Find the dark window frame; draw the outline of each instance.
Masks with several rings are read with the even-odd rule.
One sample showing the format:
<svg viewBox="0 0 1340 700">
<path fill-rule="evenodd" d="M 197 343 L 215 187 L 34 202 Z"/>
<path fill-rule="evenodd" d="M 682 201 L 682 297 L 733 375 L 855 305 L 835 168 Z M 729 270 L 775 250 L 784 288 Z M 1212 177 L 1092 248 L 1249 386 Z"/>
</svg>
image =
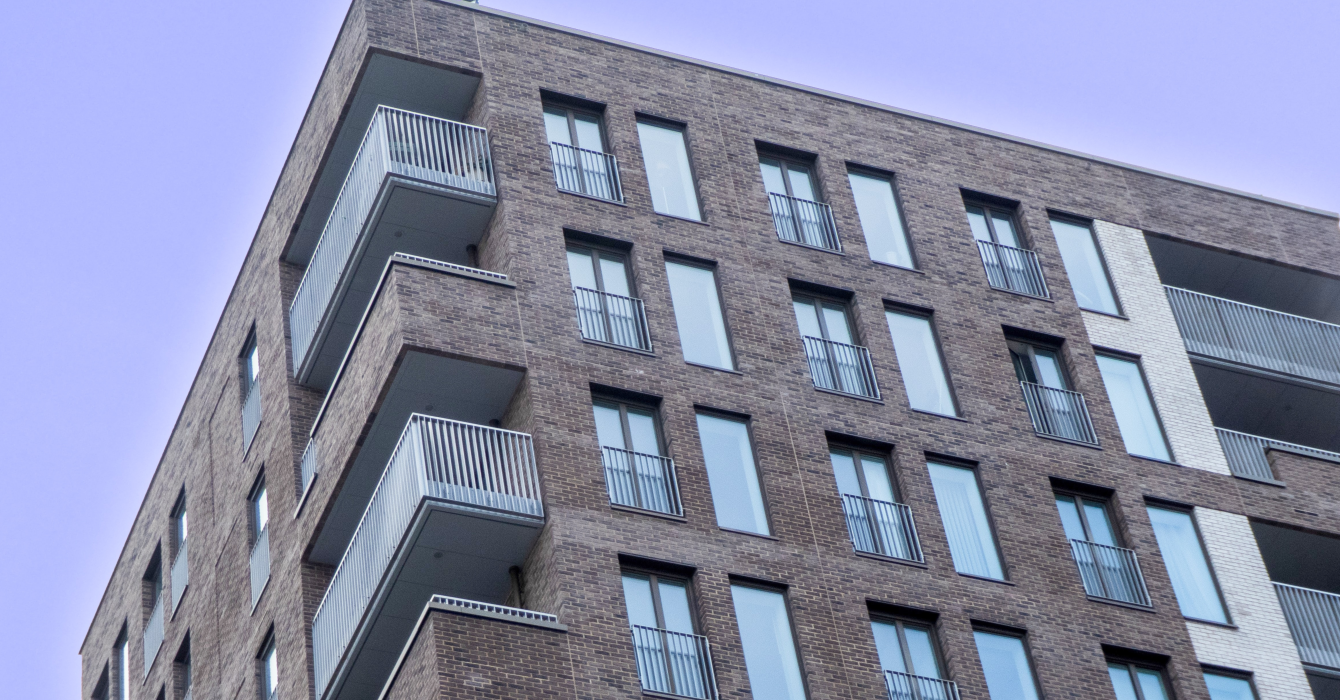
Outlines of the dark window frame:
<svg viewBox="0 0 1340 700">
<path fill-rule="evenodd" d="M 1033 247 L 1021 224 L 1021 219 L 1018 204 L 1008 205 L 1003 202 L 991 202 L 982 197 L 964 196 L 965 217 L 971 208 L 981 209 L 985 218 L 991 242 L 1001 246 L 1013 247 L 1000 241 L 995 225 L 993 214 L 1001 215 L 1009 220 L 1019 245 L 1018 249 L 1032 251 Z"/>
<path fill-rule="evenodd" d="M 759 456 L 757 440 L 755 438 L 754 421 L 751 416 L 724 409 L 719 409 L 699 404 L 693 405 L 695 430 L 697 434 L 697 418 L 700 414 L 744 424 L 756 475 L 766 523 L 768 530 L 767 534 L 728 528 L 716 523 L 719 530 L 772 539 L 777 539 L 766 481 Z M 706 472 L 706 456 L 703 451 L 701 434 L 698 434 L 698 453 L 702 458 L 702 465 L 704 476 Z M 714 523 L 716 518 L 714 510 Z"/>
<path fill-rule="evenodd" d="M 734 343 L 731 318 L 726 302 L 727 296 L 723 290 L 719 264 L 715 261 L 676 254 L 663 250 L 663 260 L 666 265 L 675 264 L 709 270 L 712 274 L 732 367 L 731 369 L 702 364 L 684 359 L 685 363 L 693 366 L 738 374 L 742 373 L 739 367 L 739 357 Z M 667 271 L 666 284 L 666 294 L 670 300 L 672 317 L 674 312 L 674 296 L 669 284 Z M 679 337 L 681 358 L 683 355 L 683 340 Z M 676 322 L 676 335 L 679 336 L 679 330 Z"/>
<path fill-rule="evenodd" d="M 624 265 L 625 275 L 631 298 L 637 298 L 637 288 L 632 264 L 631 251 L 613 246 L 585 241 L 577 241 L 569 237 L 565 242 L 565 256 L 568 251 L 584 252 L 592 256 L 594 274 L 597 285 L 596 291 L 607 293 L 603 271 L 599 263 L 602 258 L 619 261 Z"/>
<path fill-rule="evenodd" d="M 1088 516 L 1083 507 L 1083 501 L 1097 502 L 1102 508 L 1108 519 L 1110 528 L 1116 541 L 1116 547 L 1125 548 L 1126 537 L 1114 510 L 1112 498 L 1099 496 L 1092 493 L 1053 485 L 1053 496 L 1063 496 L 1075 499 L 1080 519 L 1087 541 L 1093 541 Z"/>
<path fill-rule="evenodd" d="M 838 440 L 830 439 L 828 443 L 829 452 L 846 452 L 850 454 L 856 466 L 857 477 L 861 490 L 861 495 L 865 498 L 871 498 L 866 481 L 864 470 L 861 466 L 860 457 L 865 456 L 878 458 L 883 462 L 896 502 L 901 503 L 903 489 L 897 479 L 892 450 L 881 451 L 856 445 Z"/>
<path fill-rule="evenodd" d="M 1235 627 L 1231 611 L 1227 603 L 1222 586 L 1219 581 L 1215 565 L 1206 546 L 1203 534 L 1195 513 L 1196 506 L 1158 499 L 1152 499 L 1146 498 L 1145 503 L 1146 508 L 1156 508 L 1169 511 L 1185 513 L 1189 518 L 1197 538 L 1197 542 L 1203 555 L 1221 607 L 1224 613 L 1225 622 L 1221 623 L 1216 621 L 1190 617 L 1183 615 L 1184 619 L 1222 627 Z M 1158 548 L 1160 560 L 1164 565 L 1166 571 L 1167 565 L 1161 547 Z M 1158 547 L 1157 538 L 1154 545 Z"/>
<path fill-rule="evenodd" d="M 260 700 L 268 700 L 267 687 L 273 680 L 275 687 L 275 693 L 278 694 L 278 678 L 270 678 L 267 660 L 272 653 L 276 660 L 276 669 L 278 668 L 277 649 L 277 642 L 273 624 L 265 636 L 256 657 L 258 664 L 258 693 Z"/>
<path fill-rule="evenodd" d="M 982 621 L 971 621 L 971 628 L 973 632 L 980 632 L 1005 637 L 1012 637 L 1020 640 L 1025 656 L 1033 683 L 1039 697 L 1046 699 L 1047 695 L 1040 681 L 1037 670 L 1037 664 L 1031 649 L 1030 636 L 1028 630 Z M 976 644 L 974 639 L 974 651 L 978 652 L 978 663 L 984 674 L 984 668 L 981 667 L 980 651 L 976 649 Z"/>
<path fill-rule="evenodd" d="M 887 171 L 851 162 L 846 162 L 846 170 L 848 175 L 854 174 L 871 179 L 883 180 L 889 183 L 891 191 L 903 230 L 903 236 L 908 247 L 908 251 L 911 262 L 911 267 L 906 267 L 876 260 L 870 257 L 868 249 L 866 257 L 870 262 L 898 269 L 903 269 L 921 272 L 917 250 L 907 218 L 906 211 L 900 189 L 897 174 L 891 171 Z M 855 209 L 855 197 L 848 179 L 847 187 Z M 857 213 L 857 223 L 862 232 L 862 243 L 864 244 L 864 228 L 860 225 L 858 208 Z"/>
<path fill-rule="evenodd" d="M 1251 690 L 1254 700 L 1258 700 L 1262 697 L 1256 685 L 1253 672 L 1206 664 L 1201 664 L 1202 680 L 1205 675 L 1216 675 L 1229 678 L 1236 678 L 1247 682 Z M 1304 667 L 1305 673 L 1314 673 L 1325 676 L 1335 677 L 1335 673 L 1325 669 Z"/>
<path fill-rule="evenodd" d="M 172 682 L 174 687 L 173 696 L 174 700 L 181 700 L 192 687 L 193 681 L 193 667 L 190 641 L 191 641 L 189 628 L 173 660 L 174 668 Z"/>
<path fill-rule="evenodd" d="M 904 660 L 905 668 L 912 669 L 909 673 L 913 675 L 925 677 L 925 673 L 918 672 L 913 663 L 909 646 L 906 640 L 904 629 L 905 625 L 910 625 L 927 630 L 929 636 L 936 666 L 936 677 L 942 680 L 953 682 L 948 676 L 948 668 L 939 637 L 935 622 L 896 614 L 876 612 L 872 610 L 869 615 L 872 623 L 876 622 L 895 625 L 902 655 Z"/>
<path fill-rule="evenodd" d="M 259 471 L 247 496 L 248 518 L 251 532 L 250 543 L 253 548 L 264 526 L 268 526 L 271 519 L 268 485 L 264 466 Z M 261 494 L 266 494 L 266 521 L 263 527 L 260 522 L 260 516 L 259 506 Z"/>
<path fill-rule="evenodd" d="M 1115 317 L 1126 318 L 1124 307 L 1116 286 L 1103 248 L 1094 227 L 1094 219 L 1068 214 L 1054 210 L 1048 210 L 1048 222 L 1049 228 L 1052 221 L 1059 221 L 1073 225 L 1086 228 L 1088 231 L 1101 266 L 1107 286 L 1111 293 L 1116 310 Z M 1089 309 L 1081 307 L 1081 310 L 1110 316 L 1114 315 L 1104 311 Z M 1067 269 L 1067 284 L 1069 281 L 1069 273 Z M 1062 265 L 1064 270 L 1064 261 Z"/>
<path fill-rule="evenodd" d="M 170 554 L 174 561 L 189 536 L 189 522 L 185 487 L 183 486 L 170 512 L 171 523 Z"/>
<path fill-rule="evenodd" d="M 1167 670 L 1165 665 L 1157 665 L 1150 661 L 1135 660 L 1121 656 L 1106 656 L 1106 662 L 1109 669 L 1113 666 L 1125 666 L 1136 695 L 1137 700 L 1164 700 L 1146 698 L 1137 675 L 1137 669 L 1156 672 L 1160 678 L 1167 700 L 1171 700 L 1175 697 Z"/>
<path fill-rule="evenodd" d="M 260 366 L 258 334 L 254 323 L 250 329 L 238 357 L 239 365 L 239 377 L 242 389 L 241 395 L 243 399 L 249 396 L 259 383 L 259 374 Z M 255 356 L 255 377 L 253 380 L 250 363 L 253 352 Z"/>
<path fill-rule="evenodd" d="M 693 635 L 701 635 L 702 625 L 701 616 L 693 575 L 669 573 L 651 566 L 623 563 L 620 568 L 621 584 L 623 577 L 643 578 L 649 580 L 657 629 L 666 629 L 659 586 L 661 579 L 683 584 L 685 588 L 693 631 Z M 625 614 L 627 611 L 627 600 L 625 600 Z"/>
<path fill-rule="evenodd" d="M 1001 543 L 999 531 L 996 525 L 990 498 L 982 478 L 981 464 L 945 455 L 927 452 L 924 456 L 929 481 L 929 463 L 933 462 L 947 466 L 970 470 L 973 474 L 991 535 L 991 541 L 1002 571 L 1002 577 L 998 579 L 955 571 L 960 576 L 982 580 L 1011 583 L 1011 567 Z M 937 515 L 940 516 L 941 526 L 947 541 L 948 534 L 937 504 Z M 934 496 L 934 487 L 932 482 L 932 496 Z"/>
<path fill-rule="evenodd" d="M 154 606 L 159 603 L 164 593 L 164 576 L 165 570 L 161 541 L 155 548 L 148 565 L 142 578 L 142 592 L 150 594 L 143 598 L 145 602 L 142 612 L 142 623 L 146 624 L 152 614 Z"/>
<path fill-rule="evenodd" d="M 1148 374 L 1144 368 L 1142 357 L 1125 352 L 1094 346 L 1094 363 L 1097 367 L 1097 357 L 1102 356 L 1135 364 L 1140 374 L 1146 395 L 1149 400 L 1166 451 L 1169 457 L 1167 462 L 1176 463 L 1177 458 L 1169 438 L 1167 429 L 1162 417 L 1160 408 L 1148 380 Z M 1156 461 L 1164 461 L 1156 458 L 1134 454 L 1130 455 L 1141 459 L 1150 459 Z M 1109 406 L 1112 398 L 1107 396 Z M 1102 374 L 1100 368 L 1099 373 L 1101 380 Z M 1106 397 L 1106 386 L 1104 393 Z"/>
<path fill-rule="evenodd" d="M 862 337 L 855 319 L 855 308 L 850 299 L 830 294 L 825 294 L 810 290 L 801 290 L 793 288 L 791 292 L 792 301 L 806 301 L 815 305 L 822 339 L 834 342 L 830 336 L 827 320 L 822 311 L 822 305 L 826 305 L 840 308 L 843 313 L 853 345 L 862 346 Z"/>
<path fill-rule="evenodd" d="M 954 377 L 945 349 L 945 344 L 937 324 L 937 315 L 933 310 L 903 304 L 885 298 L 883 302 L 883 309 L 885 313 L 891 312 L 911 317 L 920 317 L 926 319 L 935 345 L 950 398 L 954 410 L 954 414 L 943 414 L 911 407 L 909 398 L 909 410 L 918 413 L 963 420 L 963 405 L 957 394 Z M 902 367 L 900 361 L 897 368 L 902 382 Z M 904 396 L 907 396 L 907 389 L 904 381 Z M 895 361 L 897 361 L 895 346 L 894 351 Z M 888 325 L 886 316 L 885 321 L 886 329 Z M 893 345 L 891 334 L 889 342 Z"/>
<path fill-rule="evenodd" d="M 575 124 L 577 114 L 593 118 L 597 125 L 602 143 L 601 153 L 612 155 L 613 153 L 603 110 L 566 104 L 560 101 L 551 99 L 542 99 L 542 112 L 556 115 L 561 112 L 566 119 L 568 125 L 569 137 L 574 147 L 590 151 L 597 150 L 588 148 L 580 143 Z"/>
<path fill-rule="evenodd" d="M 652 403 L 611 396 L 597 392 L 592 393 L 592 405 L 616 409 L 619 414 L 625 451 L 634 452 L 628 414 L 629 409 L 641 410 L 651 415 L 655 432 L 658 450 L 658 456 L 669 458 L 669 442 L 664 433 L 663 418 L 658 406 Z"/>
<path fill-rule="evenodd" d="M 695 166 L 694 148 L 690 137 L 687 123 L 640 112 L 635 114 L 635 125 L 644 123 L 650 126 L 677 131 L 681 134 L 699 215 L 698 220 L 673 214 L 668 214 L 655 211 L 653 204 L 652 210 L 654 214 L 680 220 L 708 224 L 708 219 L 697 167 Z M 639 136 L 639 153 L 643 159 L 643 175 L 644 181 L 649 180 L 645 167 L 645 154 L 642 149 L 641 141 Z"/>
<path fill-rule="evenodd" d="M 802 684 L 802 691 L 807 700 L 813 697 L 809 682 L 809 677 L 794 614 L 794 608 L 792 604 L 790 587 L 784 584 L 738 576 L 729 576 L 729 585 L 733 587 L 737 586 L 770 592 L 781 596 L 791 635 L 797 666 Z M 740 627 L 738 617 L 735 622 L 737 639 L 742 642 L 739 637 Z M 732 618 L 734 616 L 732 599 Z M 752 694 L 752 683 L 749 690 Z M 746 669 L 746 679 L 748 679 L 748 674 Z"/>
<path fill-rule="evenodd" d="M 816 199 L 804 201 L 812 201 L 818 203 L 825 203 L 822 186 L 818 176 L 817 157 L 805 158 L 798 155 L 789 155 L 776 150 L 760 147 L 758 151 L 758 160 L 761 166 L 765 161 L 772 161 L 781 169 L 786 196 L 796 199 L 806 199 L 794 194 L 790 177 L 790 173 L 793 167 L 805 170 L 811 186 L 812 191 Z M 765 194 L 768 194 L 765 182 L 764 187 Z"/>
<path fill-rule="evenodd" d="M 1040 369 L 1036 357 L 1036 351 L 1043 350 L 1054 353 L 1059 367 L 1062 380 L 1065 385 L 1062 389 L 1069 391 L 1077 391 L 1073 378 L 1073 373 L 1065 356 L 1064 342 L 1057 344 L 1036 339 L 1019 337 L 1006 333 L 1006 343 L 1011 355 L 1011 362 L 1016 374 L 1016 379 L 1042 385 L 1040 378 Z M 1034 378 L 1030 380 L 1019 377 L 1020 367 L 1017 362 L 1022 359 L 1028 363 L 1028 368 Z"/>
</svg>

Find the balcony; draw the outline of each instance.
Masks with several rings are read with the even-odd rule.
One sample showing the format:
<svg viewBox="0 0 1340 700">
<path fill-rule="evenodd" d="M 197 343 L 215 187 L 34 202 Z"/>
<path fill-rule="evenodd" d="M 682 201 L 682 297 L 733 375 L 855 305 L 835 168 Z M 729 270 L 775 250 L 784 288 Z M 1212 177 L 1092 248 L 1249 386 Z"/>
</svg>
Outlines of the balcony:
<svg viewBox="0 0 1340 700">
<path fill-rule="evenodd" d="M 1040 435 L 1087 445 L 1097 446 L 1099 442 L 1093 427 L 1083 395 L 1077 392 L 1053 388 L 1029 382 L 1020 382 L 1021 387 L 1035 432 Z"/>
<path fill-rule="evenodd" d="M 1072 556 L 1077 565 L 1087 596 L 1145 607 L 1152 606 L 1135 551 L 1084 540 L 1072 539 L 1070 543 Z"/>
<path fill-rule="evenodd" d="M 1340 595 L 1323 591 L 1276 582 L 1274 585 L 1286 620 L 1303 663 L 1340 671 Z"/>
<path fill-rule="evenodd" d="M 888 700 L 960 700 L 959 691 L 955 682 L 937 678 L 914 675 L 890 670 L 884 672 Z"/>
<path fill-rule="evenodd" d="M 780 241 L 817 248 L 833 252 L 841 253 L 841 246 L 831 208 L 826 204 L 776 193 L 769 193 L 769 201 L 776 232 Z"/>
<path fill-rule="evenodd" d="M 920 563 L 924 561 L 910 508 L 904 504 L 882 501 L 851 494 L 843 494 L 843 508 L 848 530 L 855 551 L 873 554 Z"/>
<path fill-rule="evenodd" d="M 671 458 L 602 446 L 602 460 L 611 504 L 679 516 L 683 516 L 674 464 Z"/>
<path fill-rule="evenodd" d="M 718 695 L 709 642 L 706 637 L 633 624 L 631 629 L 641 685 L 647 691 L 703 700 L 716 700 Z"/>
<path fill-rule="evenodd" d="M 1278 481 L 1266 454 L 1267 450 L 1277 449 L 1340 463 L 1340 453 L 1315 448 L 1275 439 L 1219 428 L 1215 429 L 1233 474 L 1244 478 L 1274 482 Z"/>
<path fill-rule="evenodd" d="M 143 636 L 144 666 L 144 675 L 147 676 L 164 640 L 164 603 L 161 593 L 155 601 L 150 617 L 144 629 Z"/>
<path fill-rule="evenodd" d="M 580 331 L 584 339 L 633 349 L 651 353 L 652 348 L 643 301 L 639 299 L 576 286 L 573 290 Z"/>
<path fill-rule="evenodd" d="M 269 531 L 267 526 L 261 529 L 252 548 L 250 556 L 250 577 L 251 605 L 253 612 L 268 582 L 270 573 L 270 560 Z"/>
<path fill-rule="evenodd" d="M 989 283 L 992 288 L 1044 299 L 1049 299 L 1049 293 L 1037 255 L 1034 251 L 1018 248 L 983 240 L 977 240 L 979 251 Z"/>
<path fill-rule="evenodd" d="M 171 585 L 172 607 L 173 611 L 177 610 L 181 599 L 189 583 L 189 569 L 188 548 L 189 540 L 183 540 L 180 544 L 171 569 Z"/>
<path fill-rule="evenodd" d="M 243 445 L 244 455 L 248 450 L 254 438 L 261 420 L 261 393 L 258 381 L 247 388 L 247 393 L 243 400 L 241 412 Z"/>
<path fill-rule="evenodd" d="M 550 145 L 557 186 L 559 190 L 619 203 L 624 201 L 617 161 L 614 155 L 580 148 L 552 141 Z"/>
<path fill-rule="evenodd" d="M 877 400 L 881 399 L 868 348 L 804 335 L 802 339 L 814 386 L 821 389 Z"/>
</svg>

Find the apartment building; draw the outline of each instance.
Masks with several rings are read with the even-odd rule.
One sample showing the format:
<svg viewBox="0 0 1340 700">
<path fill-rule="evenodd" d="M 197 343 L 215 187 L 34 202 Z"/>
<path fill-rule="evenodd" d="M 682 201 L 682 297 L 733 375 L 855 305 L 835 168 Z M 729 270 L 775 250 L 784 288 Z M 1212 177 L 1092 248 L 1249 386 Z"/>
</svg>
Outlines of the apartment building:
<svg viewBox="0 0 1340 700">
<path fill-rule="evenodd" d="M 539 22 L 456 0 L 354 0 L 206 355 L 82 646 L 82 697 L 97 700 L 305 700 L 615 698 L 802 700 L 1094 699 L 1292 700 L 1340 698 L 1340 230 L 1337 215 L 1056 148 Z"/>
</svg>

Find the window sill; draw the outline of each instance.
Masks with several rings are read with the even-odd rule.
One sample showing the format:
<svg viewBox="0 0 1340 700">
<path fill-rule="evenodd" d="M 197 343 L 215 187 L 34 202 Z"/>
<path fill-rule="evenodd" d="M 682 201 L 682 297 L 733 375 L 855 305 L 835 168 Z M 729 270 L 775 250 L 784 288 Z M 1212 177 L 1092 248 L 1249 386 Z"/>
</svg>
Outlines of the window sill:
<svg viewBox="0 0 1340 700">
<path fill-rule="evenodd" d="M 1081 306 L 1080 310 L 1084 312 L 1105 316 L 1122 320 L 1129 321 L 1129 317 L 1119 313 L 1113 313 L 1089 309 Z"/>
<path fill-rule="evenodd" d="M 1013 290 L 998 287 L 988 284 L 988 285 L 991 290 L 1028 299 L 1043 301 L 1050 303 L 1054 303 L 1054 300 L 1050 296 L 1046 297 L 1037 296 Z"/>
<path fill-rule="evenodd" d="M 1148 613 L 1155 613 L 1153 606 L 1146 606 L 1114 600 L 1086 594 L 1086 598 L 1091 601 L 1098 603 L 1115 606 Z"/>
<path fill-rule="evenodd" d="M 630 206 L 625 203 L 620 201 L 609 199 L 574 191 L 564 189 L 556 187 L 556 190 L 560 193 L 584 199 L 625 207 Z"/>
<path fill-rule="evenodd" d="M 845 257 L 845 253 L 839 250 L 834 250 L 822 247 L 782 239 L 778 238 L 777 240 L 784 244 L 806 249 Z"/>
<path fill-rule="evenodd" d="M 923 562 L 898 558 L 880 554 L 853 550 L 853 554 L 858 557 L 879 561 L 898 564 L 920 569 L 925 570 L 929 569 L 928 565 Z"/>
<path fill-rule="evenodd" d="M 1227 629 L 1234 630 L 1239 629 L 1236 625 L 1229 623 L 1224 623 L 1184 616 L 1184 621 L 1191 622 Z"/>
<path fill-rule="evenodd" d="M 871 262 L 877 265 L 914 273 L 921 275 L 927 275 L 925 271 L 915 268 L 903 266 L 871 259 L 869 260 Z"/>
<path fill-rule="evenodd" d="M 1056 436 L 1039 433 L 1035 431 L 1035 435 L 1040 438 L 1052 441 L 1103 451 L 1103 449 L 1100 444 L 1089 443 Z"/>
<path fill-rule="evenodd" d="M 649 357 L 656 357 L 655 353 L 652 351 L 601 341 L 581 337 L 583 343 L 632 353 Z"/>
<path fill-rule="evenodd" d="M 631 514 L 647 516 L 659 518 L 675 522 L 686 523 L 687 519 L 683 516 L 666 513 L 629 506 L 619 504 L 611 503 L 610 506 L 612 510 Z"/>
<path fill-rule="evenodd" d="M 738 370 L 722 368 L 693 362 L 685 360 L 685 364 L 692 366 L 719 372 L 742 376 L 744 373 Z"/>
<path fill-rule="evenodd" d="M 1139 460 L 1186 468 L 1186 466 L 1174 461 L 1167 460 L 1130 453 L 1128 452 L 1128 456 Z"/>
<path fill-rule="evenodd" d="M 927 416 L 952 420 L 967 423 L 972 422 L 967 419 L 960 416 L 939 413 L 921 409 L 909 408 L 911 412 Z"/>
<path fill-rule="evenodd" d="M 959 572 L 956 572 L 958 576 L 969 579 L 1004 585 L 1012 587 L 1016 585 L 1012 582 L 1004 579 L 999 579 L 983 576 Z"/>
<path fill-rule="evenodd" d="M 675 220 L 701 225 L 706 226 L 710 226 L 709 222 L 699 219 L 693 219 L 676 215 L 653 211 L 655 215 Z"/>
<path fill-rule="evenodd" d="M 884 405 L 882 399 L 828 389 L 816 386 L 813 388 L 818 392 L 836 396 L 859 400 L 880 405 Z"/>
<path fill-rule="evenodd" d="M 1235 474 L 1231 474 L 1234 478 L 1246 481 L 1274 487 L 1281 488 L 1286 488 L 1286 483 L 1285 482 L 1272 479 L 1267 479 L 1245 475 Z"/>
<path fill-rule="evenodd" d="M 743 535 L 780 542 L 781 540 L 776 536 L 752 532 L 719 526 L 718 527 L 719 530 L 725 532 Z"/>
</svg>

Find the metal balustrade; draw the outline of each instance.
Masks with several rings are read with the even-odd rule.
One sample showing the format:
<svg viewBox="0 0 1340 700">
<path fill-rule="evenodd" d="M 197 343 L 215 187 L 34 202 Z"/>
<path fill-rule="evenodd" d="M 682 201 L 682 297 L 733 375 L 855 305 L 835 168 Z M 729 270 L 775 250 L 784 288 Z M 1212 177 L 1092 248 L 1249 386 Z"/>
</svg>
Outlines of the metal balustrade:
<svg viewBox="0 0 1340 700">
<path fill-rule="evenodd" d="M 183 700 L 191 700 L 192 696 L 192 687 L 188 686 L 183 696 Z"/>
<path fill-rule="evenodd" d="M 542 519 L 543 513 L 532 439 L 526 434 L 413 413 L 406 426 L 324 595 L 313 621 L 314 664 L 318 699 L 323 695 L 423 499 L 433 499 L 478 510 L 517 513 Z"/>
<path fill-rule="evenodd" d="M 1148 607 L 1152 605 L 1135 552 L 1131 550 L 1078 539 L 1071 539 L 1070 544 L 1073 558 L 1077 565 L 1086 593 L 1094 597 Z"/>
<path fill-rule="evenodd" d="M 780 240 L 824 249 L 841 253 L 841 247 L 831 209 L 827 204 L 776 193 L 769 193 L 769 201 L 776 232 Z"/>
<path fill-rule="evenodd" d="M 1340 670 L 1340 595 L 1333 593 L 1275 582 L 1274 585 L 1286 620 L 1303 663 Z"/>
<path fill-rule="evenodd" d="M 1275 447 L 1287 449 L 1323 459 L 1340 462 L 1340 453 L 1310 447 L 1275 439 L 1243 433 L 1222 428 L 1216 428 L 1216 432 L 1227 459 L 1230 469 L 1234 475 L 1249 478 L 1276 481 L 1277 479 L 1266 455 L 1266 450 Z"/>
<path fill-rule="evenodd" d="M 1340 325 L 1333 324 L 1165 285 L 1166 293 L 1188 352 L 1340 385 Z"/>
<path fill-rule="evenodd" d="M 435 604 L 448 605 L 476 611 L 516 618 L 521 620 L 545 622 L 558 625 L 558 619 L 556 615 L 524 609 L 453 597 L 439 594 L 431 596 L 430 603 Z"/>
<path fill-rule="evenodd" d="M 161 647 L 164 637 L 164 605 L 163 596 L 160 594 L 155 602 L 149 619 L 143 632 L 144 674 L 146 678 Z"/>
<path fill-rule="evenodd" d="M 652 348 L 643 301 L 639 299 L 581 287 L 574 287 L 573 291 L 582 338 L 650 352 Z"/>
<path fill-rule="evenodd" d="M 852 494 L 843 494 L 843 507 L 846 523 L 854 549 L 858 551 L 918 562 L 924 561 L 910 508 L 905 504 L 881 501 Z"/>
<path fill-rule="evenodd" d="M 715 700 L 718 696 L 709 643 L 706 637 L 633 624 L 631 630 L 641 684 L 644 690 L 704 700 Z"/>
<path fill-rule="evenodd" d="M 938 678 L 916 675 L 889 670 L 884 672 L 888 700 L 961 700 L 956 683 Z"/>
<path fill-rule="evenodd" d="M 803 336 L 802 339 L 814 386 L 820 388 L 879 400 L 880 394 L 869 352 L 865 347 L 847 344 L 812 336 Z"/>
<path fill-rule="evenodd" d="M 244 453 L 248 450 L 251 443 L 254 438 L 261 420 L 261 392 L 258 380 L 248 388 L 247 394 L 243 399 L 241 415 Z"/>
<path fill-rule="evenodd" d="M 979 251 L 990 286 L 994 288 L 1045 299 L 1050 297 L 1037 255 L 1034 251 L 1005 245 L 989 241 L 977 240 Z"/>
<path fill-rule="evenodd" d="M 318 450 L 314 439 L 309 439 L 308 443 L 302 455 L 300 464 L 301 494 L 305 495 L 308 489 L 317 475 L 319 469 Z"/>
<path fill-rule="evenodd" d="M 294 369 L 301 367 L 358 243 L 363 236 L 365 222 L 375 205 L 387 174 L 396 175 L 495 197 L 494 179 L 486 129 L 479 127 L 383 106 L 377 108 L 332 209 L 289 311 Z"/>
<path fill-rule="evenodd" d="M 189 564 L 188 553 L 189 539 L 180 542 L 171 570 L 171 588 L 172 610 L 177 610 L 180 601 L 189 583 Z"/>
<path fill-rule="evenodd" d="M 253 546 L 250 556 L 251 604 L 254 609 L 269 579 L 270 571 L 270 561 L 269 530 L 267 525 L 261 529 Z"/>
<path fill-rule="evenodd" d="M 1099 445 L 1083 395 L 1077 392 L 1053 388 L 1029 382 L 1020 382 L 1021 387 L 1034 429 L 1038 434 L 1093 445 Z"/>
<path fill-rule="evenodd" d="M 682 505 L 680 500 L 674 463 L 672 459 L 658 455 L 642 453 L 607 446 L 602 448 L 602 458 L 607 486 L 611 503 L 646 510 L 682 516 Z"/>
<path fill-rule="evenodd" d="M 557 188 L 563 191 L 576 193 L 616 202 L 623 203 L 623 196 L 617 160 L 614 155 L 580 148 L 557 142 L 550 142 L 551 151 Z"/>
</svg>

